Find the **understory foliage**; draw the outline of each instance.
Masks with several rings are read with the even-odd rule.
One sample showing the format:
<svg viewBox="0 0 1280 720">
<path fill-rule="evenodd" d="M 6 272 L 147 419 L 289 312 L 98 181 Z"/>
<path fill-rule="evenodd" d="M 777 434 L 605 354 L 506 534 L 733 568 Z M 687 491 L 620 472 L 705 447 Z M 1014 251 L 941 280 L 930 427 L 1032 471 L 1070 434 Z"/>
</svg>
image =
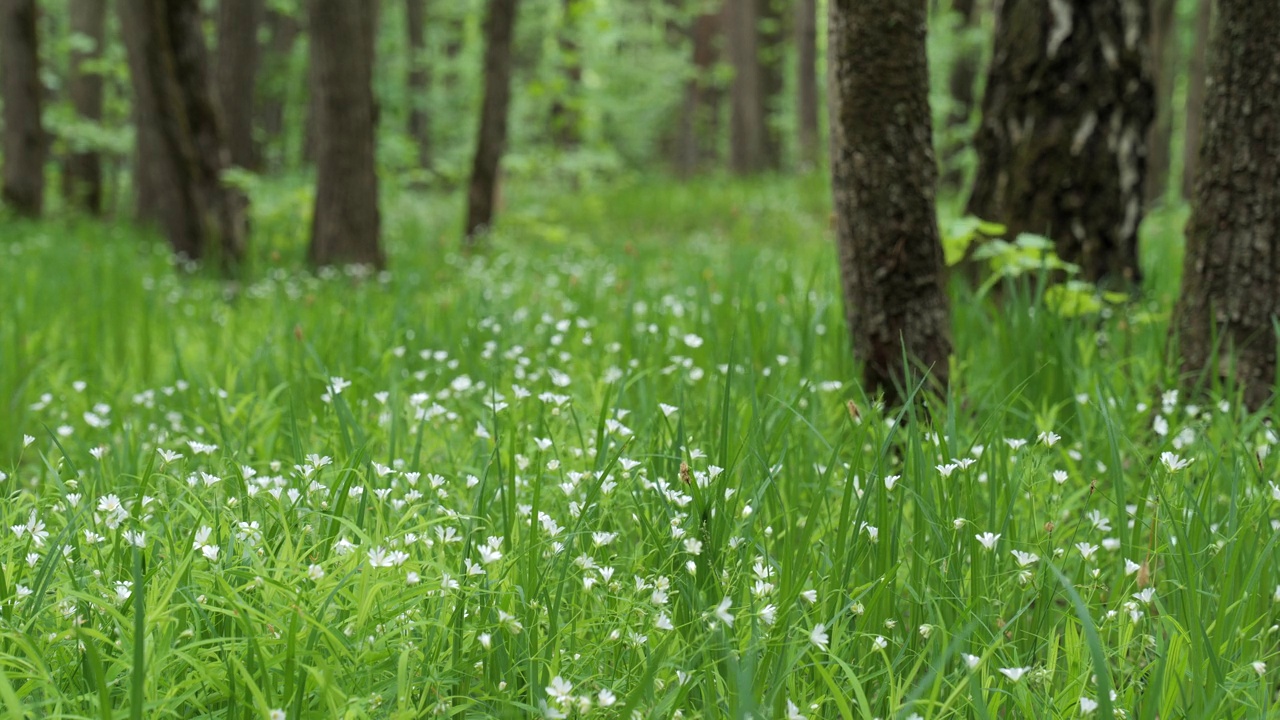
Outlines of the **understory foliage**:
<svg viewBox="0 0 1280 720">
<path fill-rule="evenodd" d="M 1048 311 L 1034 281 L 1006 287 L 998 306 L 955 288 L 957 358 L 949 397 L 932 397 L 925 382 L 908 410 L 882 408 L 860 391 L 843 327 L 820 181 L 731 183 L 715 179 L 684 186 L 635 182 L 613 189 L 549 194 L 546 188 L 513 188 L 510 213 L 487 256 L 450 253 L 457 198 L 388 197 L 390 272 L 294 273 L 307 225 L 289 188 L 263 188 L 251 280 L 230 286 L 170 265 L 167 251 L 126 230 L 73 223 L 15 226 L 0 247 L 6 318 L 0 329 L 0 488 L 0 708 L 32 717 L 411 718 L 428 716 L 657 718 L 1274 717 L 1280 589 L 1276 433 L 1238 408 L 1230 387 L 1178 396 L 1164 356 L 1169 298 L 1160 292 L 1083 316 Z M 1147 274 L 1156 289 L 1174 287 L 1169 266 Z M 1172 231 L 1147 240 L 1172 246 Z"/>
</svg>

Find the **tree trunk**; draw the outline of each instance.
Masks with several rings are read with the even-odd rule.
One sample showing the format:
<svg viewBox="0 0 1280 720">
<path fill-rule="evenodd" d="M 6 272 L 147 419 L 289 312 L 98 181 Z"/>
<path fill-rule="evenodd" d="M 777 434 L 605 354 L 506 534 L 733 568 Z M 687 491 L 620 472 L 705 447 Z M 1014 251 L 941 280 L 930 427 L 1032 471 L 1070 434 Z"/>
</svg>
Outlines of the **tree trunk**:
<svg viewBox="0 0 1280 720">
<path fill-rule="evenodd" d="M 1211 48 L 1210 79 L 1204 111 L 1206 124 L 1187 235 L 1187 247 L 1183 286 L 1175 312 L 1175 328 L 1181 337 L 1183 372 L 1234 379 L 1250 409 L 1257 410 L 1275 393 L 1277 336 L 1273 324 L 1280 311 L 1280 71 L 1280 17 L 1272 0 L 1219 0 L 1217 24 Z"/>
<path fill-rule="evenodd" d="M 41 122 L 43 89 L 40 80 L 37 22 L 37 4 L 35 0 L 0 0 L 0 97 L 3 101 L 3 131 L 2 136 L 3 182 L 0 197 L 19 214 L 37 217 L 43 211 L 44 188 L 44 168 L 47 145 Z"/>
<path fill-rule="evenodd" d="M 796 9 L 797 85 L 798 152 L 803 167 L 815 167 L 820 160 L 818 144 L 819 140 L 819 114 L 817 48 L 817 0 L 799 0 Z"/>
<path fill-rule="evenodd" d="M 1086 280 L 1108 279 L 1115 284 L 1136 283 L 1140 278 L 1136 237 L 1143 210 L 1146 135 L 1153 113 L 1152 89 L 1144 67 L 1145 35 L 1144 0 L 1057 0 L 1045 3 L 1003 2 L 997 18 L 994 55 L 983 103 L 983 120 L 974 142 L 980 163 L 968 209 L 969 213 L 1008 225 L 1011 236 L 1028 231 L 1053 238 L 1060 258 L 1080 265 Z"/>
<path fill-rule="evenodd" d="M 259 168 L 258 155 L 253 133 L 255 85 L 259 64 L 258 30 L 263 21 L 264 9 L 263 0 L 219 0 L 217 27 L 218 40 L 216 67 L 216 77 L 218 96 L 226 123 L 226 135 L 231 164 L 239 167 L 253 169 Z"/>
<path fill-rule="evenodd" d="M 578 40 L 580 29 L 580 17 L 584 11 L 582 0 L 563 0 L 562 21 L 558 38 L 562 76 L 564 87 L 556 95 L 551 108 L 551 121 L 552 137 L 558 148 L 567 149 L 575 147 L 581 143 L 581 88 L 583 71 Z"/>
<path fill-rule="evenodd" d="M 156 197 L 151 202 L 161 226 L 177 254 L 197 260 L 214 251 L 221 265 L 228 269 L 242 259 L 245 247 L 244 198 L 223 185 L 222 174 L 229 161 L 217 106 L 213 94 L 197 0 L 120 0 L 119 7 L 137 105 L 135 115 L 139 122 L 139 165 Z"/>
<path fill-rule="evenodd" d="M 945 268 L 936 217 L 937 172 L 933 150 L 926 51 L 926 0 L 831 0 L 829 42 L 831 168 L 841 274 L 846 314 L 855 352 L 863 362 L 866 389 L 882 388 L 890 402 L 899 401 L 910 380 L 903 377 L 903 352 L 945 387 L 949 378 L 950 326 L 948 299 L 944 289 Z"/>
<path fill-rule="evenodd" d="M 372 83 L 375 54 L 375 10 L 367 0 L 310 0 L 311 55 L 315 115 L 317 186 L 309 259 L 313 265 L 362 264 L 383 268 L 385 260 L 380 244 L 380 221 L 375 153 L 376 109 Z"/>
<path fill-rule="evenodd" d="M 308 70 L 308 95 L 306 113 L 304 120 L 301 153 L 301 161 L 304 166 L 311 166 L 316 162 L 318 141 L 317 119 L 319 111 L 318 106 L 320 91 L 316 86 L 316 81 L 313 76 L 314 71 Z"/>
<path fill-rule="evenodd" d="M 724 11 L 730 63 L 734 69 L 731 87 L 730 156 L 731 169 L 738 174 L 748 174 L 762 171 L 766 165 L 765 136 L 765 121 L 756 26 L 757 22 L 757 0 L 726 0 Z"/>
<path fill-rule="evenodd" d="M 1198 0 L 1194 41 L 1187 74 L 1186 117 L 1183 149 L 1184 159 L 1181 187 L 1182 198 L 1189 199 L 1193 197 L 1195 180 L 1200 154 L 1205 102 L 1208 62 L 1207 58 L 1213 18 L 1213 0 Z"/>
<path fill-rule="evenodd" d="M 770 121 L 775 110 L 780 108 L 785 85 L 784 74 L 787 33 L 786 16 L 781 7 L 783 0 L 756 0 L 757 4 L 757 62 L 759 66 L 760 95 L 759 122 L 763 130 L 763 161 L 766 169 L 781 169 L 783 156 L 783 141 L 776 124 Z"/>
<path fill-rule="evenodd" d="M 1167 195 L 1171 162 L 1172 141 L 1173 91 L 1177 73 L 1178 38 L 1175 30 L 1176 0 L 1148 0 L 1151 11 L 1151 29 L 1149 37 L 1149 56 L 1151 60 L 1155 103 L 1154 118 L 1147 137 L 1147 154 L 1146 202 L 1149 206 L 1159 203 Z"/>
<path fill-rule="evenodd" d="M 160 198 L 171 191 L 164 178 L 165 172 L 164 164 L 168 163 L 156 118 L 144 116 L 140 108 L 156 106 L 154 100 L 145 101 L 140 94 L 145 91 L 134 82 L 133 106 L 131 115 L 135 131 L 135 146 L 133 150 L 133 163 L 131 176 L 135 219 L 142 224 L 162 224 Z M 135 72 L 131 64 L 130 75 Z"/>
<path fill-rule="evenodd" d="M 484 93 L 475 156 L 469 185 L 465 243 L 470 246 L 477 242 L 480 235 L 488 230 L 492 223 L 495 209 L 500 163 L 507 142 L 508 114 L 511 93 L 512 45 L 518 4 L 518 0 L 489 0 L 484 26 L 486 45 L 484 59 Z"/>
<path fill-rule="evenodd" d="M 319 141 L 318 132 L 318 116 L 320 112 L 319 104 L 322 90 L 319 86 L 318 72 L 314 52 L 315 34 L 313 26 L 315 14 L 308 9 L 308 29 L 307 30 L 309 63 L 307 67 L 306 86 L 308 91 L 306 103 L 306 113 L 304 118 L 301 157 L 303 166 L 310 166 L 316 162 Z M 304 0 L 309 8 L 316 0 Z"/>
<path fill-rule="evenodd" d="M 94 123 L 101 122 L 103 117 L 103 82 L 101 73 L 95 69 L 86 70 L 85 65 L 99 60 L 102 56 L 105 37 L 106 0 L 71 0 L 69 7 L 71 32 L 93 42 L 92 49 L 72 50 L 68 94 L 78 116 Z M 101 156 L 96 150 L 73 147 L 65 164 L 64 192 L 69 204 L 95 215 L 100 214 L 103 207 L 103 189 Z"/>
<path fill-rule="evenodd" d="M 406 0 L 406 18 L 410 67 L 407 79 L 407 91 L 410 108 L 408 123 L 408 133 L 417 146 L 419 167 L 430 168 L 432 161 L 428 104 L 429 104 L 430 68 L 426 54 L 425 30 L 427 21 L 426 0 Z"/>
<path fill-rule="evenodd" d="M 445 61 L 443 84 L 445 90 L 452 97 L 456 90 L 462 75 L 459 60 L 463 53 L 466 39 L 466 8 L 452 8 L 442 23 L 445 33 L 444 51 Z"/>
<path fill-rule="evenodd" d="M 980 18 L 980 3 L 976 0 L 953 0 L 950 10 L 958 16 L 958 30 L 965 36 L 961 42 L 948 78 L 948 89 L 952 104 L 947 115 L 947 142 L 942 149 L 942 166 L 947 170 L 940 181 L 942 185 L 953 190 L 959 189 L 964 181 L 964 175 L 957 158 L 971 144 L 968 129 L 975 103 L 975 83 L 977 78 L 979 59 L 978 54 L 968 40 L 968 33 L 978 25 Z"/>
<path fill-rule="evenodd" d="M 695 174 L 702 163 L 715 157 L 715 124 L 719 92 L 715 84 L 714 70 L 719 58 L 717 40 L 722 22 L 722 13 L 701 14 L 693 19 L 689 32 L 692 49 L 692 75 L 685 83 L 683 106 L 681 111 L 676 161 L 677 171 L 681 177 L 688 178 Z"/>
<path fill-rule="evenodd" d="M 258 107 L 263 138 L 263 150 L 280 141 L 285 132 L 285 107 L 289 92 L 284 78 L 287 77 L 294 46 L 302 30 L 296 17 L 268 8 L 264 20 L 269 37 L 260 62 L 264 74 L 272 80 L 265 84 Z"/>
<path fill-rule="evenodd" d="M 120 4 L 126 0 L 116 0 L 122 35 L 126 47 L 133 98 L 131 116 L 135 130 L 135 143 L 131 178 L 135 207 L 135 219 L 141 223 L 167 227 L 162 211 L 162 198 L 173 198 L 176 191 L 166 178 L 170 164 L 177 161 L 168 155 L 160 131 L 160 119 L 154 114 L 161 105 L 148 79 L 148 70 L 140 52 L 137 34 L 148 31 L 149 22 L 137 28 L 133 27 L 131 9 Z M 151 12 L 144 4 L 144 12 Z"/>
<path fill-rule="evenodd" d="M 975 98 L 974 86 L 977 76 L 978 59 L 973 52 L 968 52 L 967 44 L 957 56 L 948 79 L 948 85 L 954 105 L 948 119 L 951 125 L 964 125 L 968 123 L 969 117 L 972 112 Z M 952 11 L 959 16 L 959 31 L 964 33 L 977 26 L 979 19 L 979 3 L 975 0 L 955 0 L 952 4 Z"/>
</svg>

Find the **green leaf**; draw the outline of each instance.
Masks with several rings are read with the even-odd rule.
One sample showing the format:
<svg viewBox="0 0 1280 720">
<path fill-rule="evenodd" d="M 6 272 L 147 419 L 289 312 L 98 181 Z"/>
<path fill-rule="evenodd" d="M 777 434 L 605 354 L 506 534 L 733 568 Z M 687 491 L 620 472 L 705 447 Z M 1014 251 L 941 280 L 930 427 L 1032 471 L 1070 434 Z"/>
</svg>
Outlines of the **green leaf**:
<svg viewBox="0 0 1280 720">
<path fill-rule="evenodd" d="M 1054 285 L 1046 289 L 1044 293 L 1044 301 L 1046 306 L 1059 317 L 1077 317 L 1096 314 L 1102 310 L 1104 304 L 1091 284 L 1078 281 L 1074 281 L 1063 284 Z"/>
<path fill-rule="evenodd" d="M 1114 719 L 1111 697 L 1111 679 L 1105 653 L 1094 622 L 1086 605 L 1068 578 L 1052 563 L 1046 564 L 1060 582 L 1074 607 L 1078 618 L 1082 624 L 1093 665 L 1097 694 L 1096 700 L 1098 705 L 1095 717 L 1099 719 Z"/>
<path fill-rule="evenodd" d="M 1052 240 L 1044 236 L 1031 233 L 1020 233 L 1015 239 L 1014 244 L 1020 248 L 1050 251 L 1054 250 L 1055 246 Z"/>
<path fill-rule="evenodd" d="M 1016 248 L 1013 245 L 1003 240 L 993 240 L 984 244 L 974 252 L 974 259 L 993 259 L 1008 255 Z"/>
</svg>

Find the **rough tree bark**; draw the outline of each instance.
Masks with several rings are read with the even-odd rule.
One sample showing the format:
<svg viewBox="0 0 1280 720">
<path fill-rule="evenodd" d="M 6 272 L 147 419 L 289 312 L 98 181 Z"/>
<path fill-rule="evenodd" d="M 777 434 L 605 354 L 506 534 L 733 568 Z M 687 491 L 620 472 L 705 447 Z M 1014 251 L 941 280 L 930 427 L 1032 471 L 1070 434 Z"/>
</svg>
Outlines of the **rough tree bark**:
<svg viewBox="0 0 1280 720">
<path fill-rule="evenodd" d="M 40 82 L 37 25 L 37 4 L 35 0 L 0 0 L 0 96 L 3 100 L 3 130 L 2 134 L 3 182 L 0 197 L 19 214 L 36 217 L 43 211 L 44 191 L 44 168 L 47 144 L 41 121 L 43 87 Z"/>
<path fill-rule="evenodd" d="M 1196 21 L 1192 52 L 1188 63 L 1185 129 L 1183 149 L 1183 172 L 1181 182 L 1181 192 L 1183 199 L 1193 198 L 1195 179 L 1200 156 L 1208 67 L 1208 49 L 1213 19 L 1213 0 L 1198 0 Z"/>
<path fill-rule="evenodd" d="M 799 0 L 796 6 L 797 88 L 797 141 L 800 163 L 805 167 L 815 167 L 819 161 L 819 111 L 817 49 L 817 0 Z"/>
<path fill-rule="evenodd" d="M 464 239 L 466 245 L 473 246 L 492 224 L 496 203 L 500 165 L 507 141 L 508 113 L 511 92 L 512 46 L 518 4 L 518 0 L 489 0 L 484 26 L 486 44 L 484 59 L 484 90 L 477 142 L 469 185 L 467 216 Z"/>
<path fill-rule="evenodd" d="M 724 12 L 729 59 L 734 71 L 730 90 L 731 102 L 730 125 L 730 167 L 736 174 L 748 174 L 762 171 L 767 163 L 765 147 L 765 117 L 757 38 L 757 0 L 726 0 Z"/>
<path fill-rule="evenodd" d="M 1275 393 L 1277 339 L 1273 325 L 1280 310 L 1280 70 L 1280 16 L 1272 0 L 1219 0 L 1217 25 L 1211 47 L 1210 76 L 1205 107 L 1205 130 L 1187 235 L 1187 249 L 1182 291 L 1175 309 L 1175 329 L 1181 339 L 1182 367 L 1187 374 L 1236 379 L 1248 407 L 1256 411 Z"/>
<path fill-rule="evenodd" d="M 106 0 L 71 0 L 69 7 L 71 32 L 92 42 L 92 48 L 74 49 L 71 54 L 70 75 L 68 82 L 68 94 L 77 114 L 83 119 L 99 123 L 103 116 L 103 81 L 100 72 L 85 69 L 85 65 L 101 58 L 105 36 Z M 66 160 L 63 182 L 64 192 L 69 204 L 95 215 L 101 213 L 103 205 L 103 189 L 101 155 L 95 150 L 73 149 Z"/>
<path fill-rule="evenodd" d="M 308 256 L 312 265 L 361 264 L 382 268 L 386 262 L 380 243 L 380 221 L 375 153 L 376 109 L 372 83 L 375 49 L 375 9 L 367 0 L 310 0 L 311 45 L 316 141 L 317 185 L 311 240 Z"/>
<path fill-rule="evenodd" d="M 255 86 L 260 57 L 258 31 L 264 16 L 264 0 L 219 0 L 217 25 L 216 87 L 225 123 L 227 143 L 231 164 L 243 168 L 255 169 L 260 166 L 253 133 Z"/>
<path fill-rule="evenodd" d="M 1054 0 L 1050 2 L 1001 2 L 995 34 L 995 51 L 983 101 L 983 119 L 974 141 L 980 163 L 967 211 L 982 218 L 1005 223 L 1013 234 L 1031 231 L 1054 239 L 1060 258 L 1081 265 L 1085 279 L 1123 284 L 1138 282 L 1137 233 L 1143 210 L 1146 133 L 1152 117 L 1152 89 L 1145 70 L 1145 0 Z"/>
<path fill-rule="evenodd" d="M 578 35 L 581 31 L 580 19 L 585 7 L 580 0 L 562 0 L 562 20 L 557 39 L 560 56 L 563 89 L 556 95 L 551 107 L 551 123 L 552 137 L 556 145 L 562 149 L 574 148 L 580 144 L 582 120 L 581 105 L 581 90 L 583 71 Z"/>
<path fill-rule="evenodd" d="M 830 82 L 831 167 L 841 274 L 847 320 L 856 353 L 863 362 L 867 389 L 882 387 L 890 403 L 902 399 L 903 351 L 944 387 L 949 378 L 950 326 L 948 300 L 944 290 L 945 271 L 936 215 L 937 170 L 932 146 L 926 51 L 926 0 L 831 0 L 828 50 Z"/>
<path fill-rule="evenodd" d="M 684 178 L 691 177 L 704 162 L 715 157 L 715 129 L 720 94 L 713 76 L 715 66 L 719 59 L 717 40 L 722 22 L 722 13 L 701 14 L 693 19 L 688 32 L 692 50 L 692 75 L 686 80 L 676 151 L 676 165 L 678 174 Z"/>
<path fill-rule="evenodd" d="M 139 133 L 140 170 L 150 175 L 147 190 L 157 195 L 148 202 L 176 253 L 195 260 L 216 251 L 219 263 L 227 270 L 242 259 L 245 249 L 244 197 L 222 184 L 222 174 L 229 162 L 220 115 L 215 101 L 197 0 L 119 0 L 119 8 L 134 90 Z"/>
<path fill-rule="evenodd" d="M 1145 183 L 1147 206 L 1156 204 L 1164 198 L 1168 190 L 1172 148 L 1173 90 L 1177 72 L 1178 49 L 1179 45 L 1176 30 L 1176 0 L 1149 0 L 1150 13 L 1149 55 L 1151 63 L 1154 93 L 1154 119 L 1147 136 L 1147 175 Z"/>
<path fill-rule="evenodd" d="M 408 122 L 408 133 L 417 146 L 419 167 L 428 168 L 432 166 L 432 152 L 430 136 L 430 117 L 428 112 L 430 81 L 430 68 L 426 55 L 426 37 L 427 9 L 425 0 L 406 0 L 406 18 L 409 59 L 409 70 L 406 84 L 410 107 Z"/>
</svg>

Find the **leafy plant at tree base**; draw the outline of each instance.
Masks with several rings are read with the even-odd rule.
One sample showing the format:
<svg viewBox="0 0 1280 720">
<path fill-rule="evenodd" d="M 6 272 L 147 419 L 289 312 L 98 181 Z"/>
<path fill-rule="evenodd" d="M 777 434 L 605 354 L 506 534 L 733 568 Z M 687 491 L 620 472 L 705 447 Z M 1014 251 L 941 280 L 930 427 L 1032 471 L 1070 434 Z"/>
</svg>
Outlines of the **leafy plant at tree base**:
<svg viewBox="0 0 1280 720">
<path fill-rule="evenodd" d="M 1001 237 L 1006 231 L 1005 226 L 966 215 L 952 223 L 943 239 L 944 253 L 948 266 L 956 266 L 967 260 L 984 265 L 987 274 L 977 288 L 977 295 L 985 296 L 1000 283 L 1025 278 L 1047 279 L 1041 286 L 1041 299 L 1049 310 L 1062 317 L 1078 317 L 1098 314 L 1107 307 L 1127 303 L 1128 295 L 1117 292 L 1102 292 L 1092 283 L 1075 278 L 1081 273 L 1079 266 L 1062 260 L 1056 253 L 1053 241 L 1043 236 L 1022 232 L 1011 243 Z"/>
</svg>

